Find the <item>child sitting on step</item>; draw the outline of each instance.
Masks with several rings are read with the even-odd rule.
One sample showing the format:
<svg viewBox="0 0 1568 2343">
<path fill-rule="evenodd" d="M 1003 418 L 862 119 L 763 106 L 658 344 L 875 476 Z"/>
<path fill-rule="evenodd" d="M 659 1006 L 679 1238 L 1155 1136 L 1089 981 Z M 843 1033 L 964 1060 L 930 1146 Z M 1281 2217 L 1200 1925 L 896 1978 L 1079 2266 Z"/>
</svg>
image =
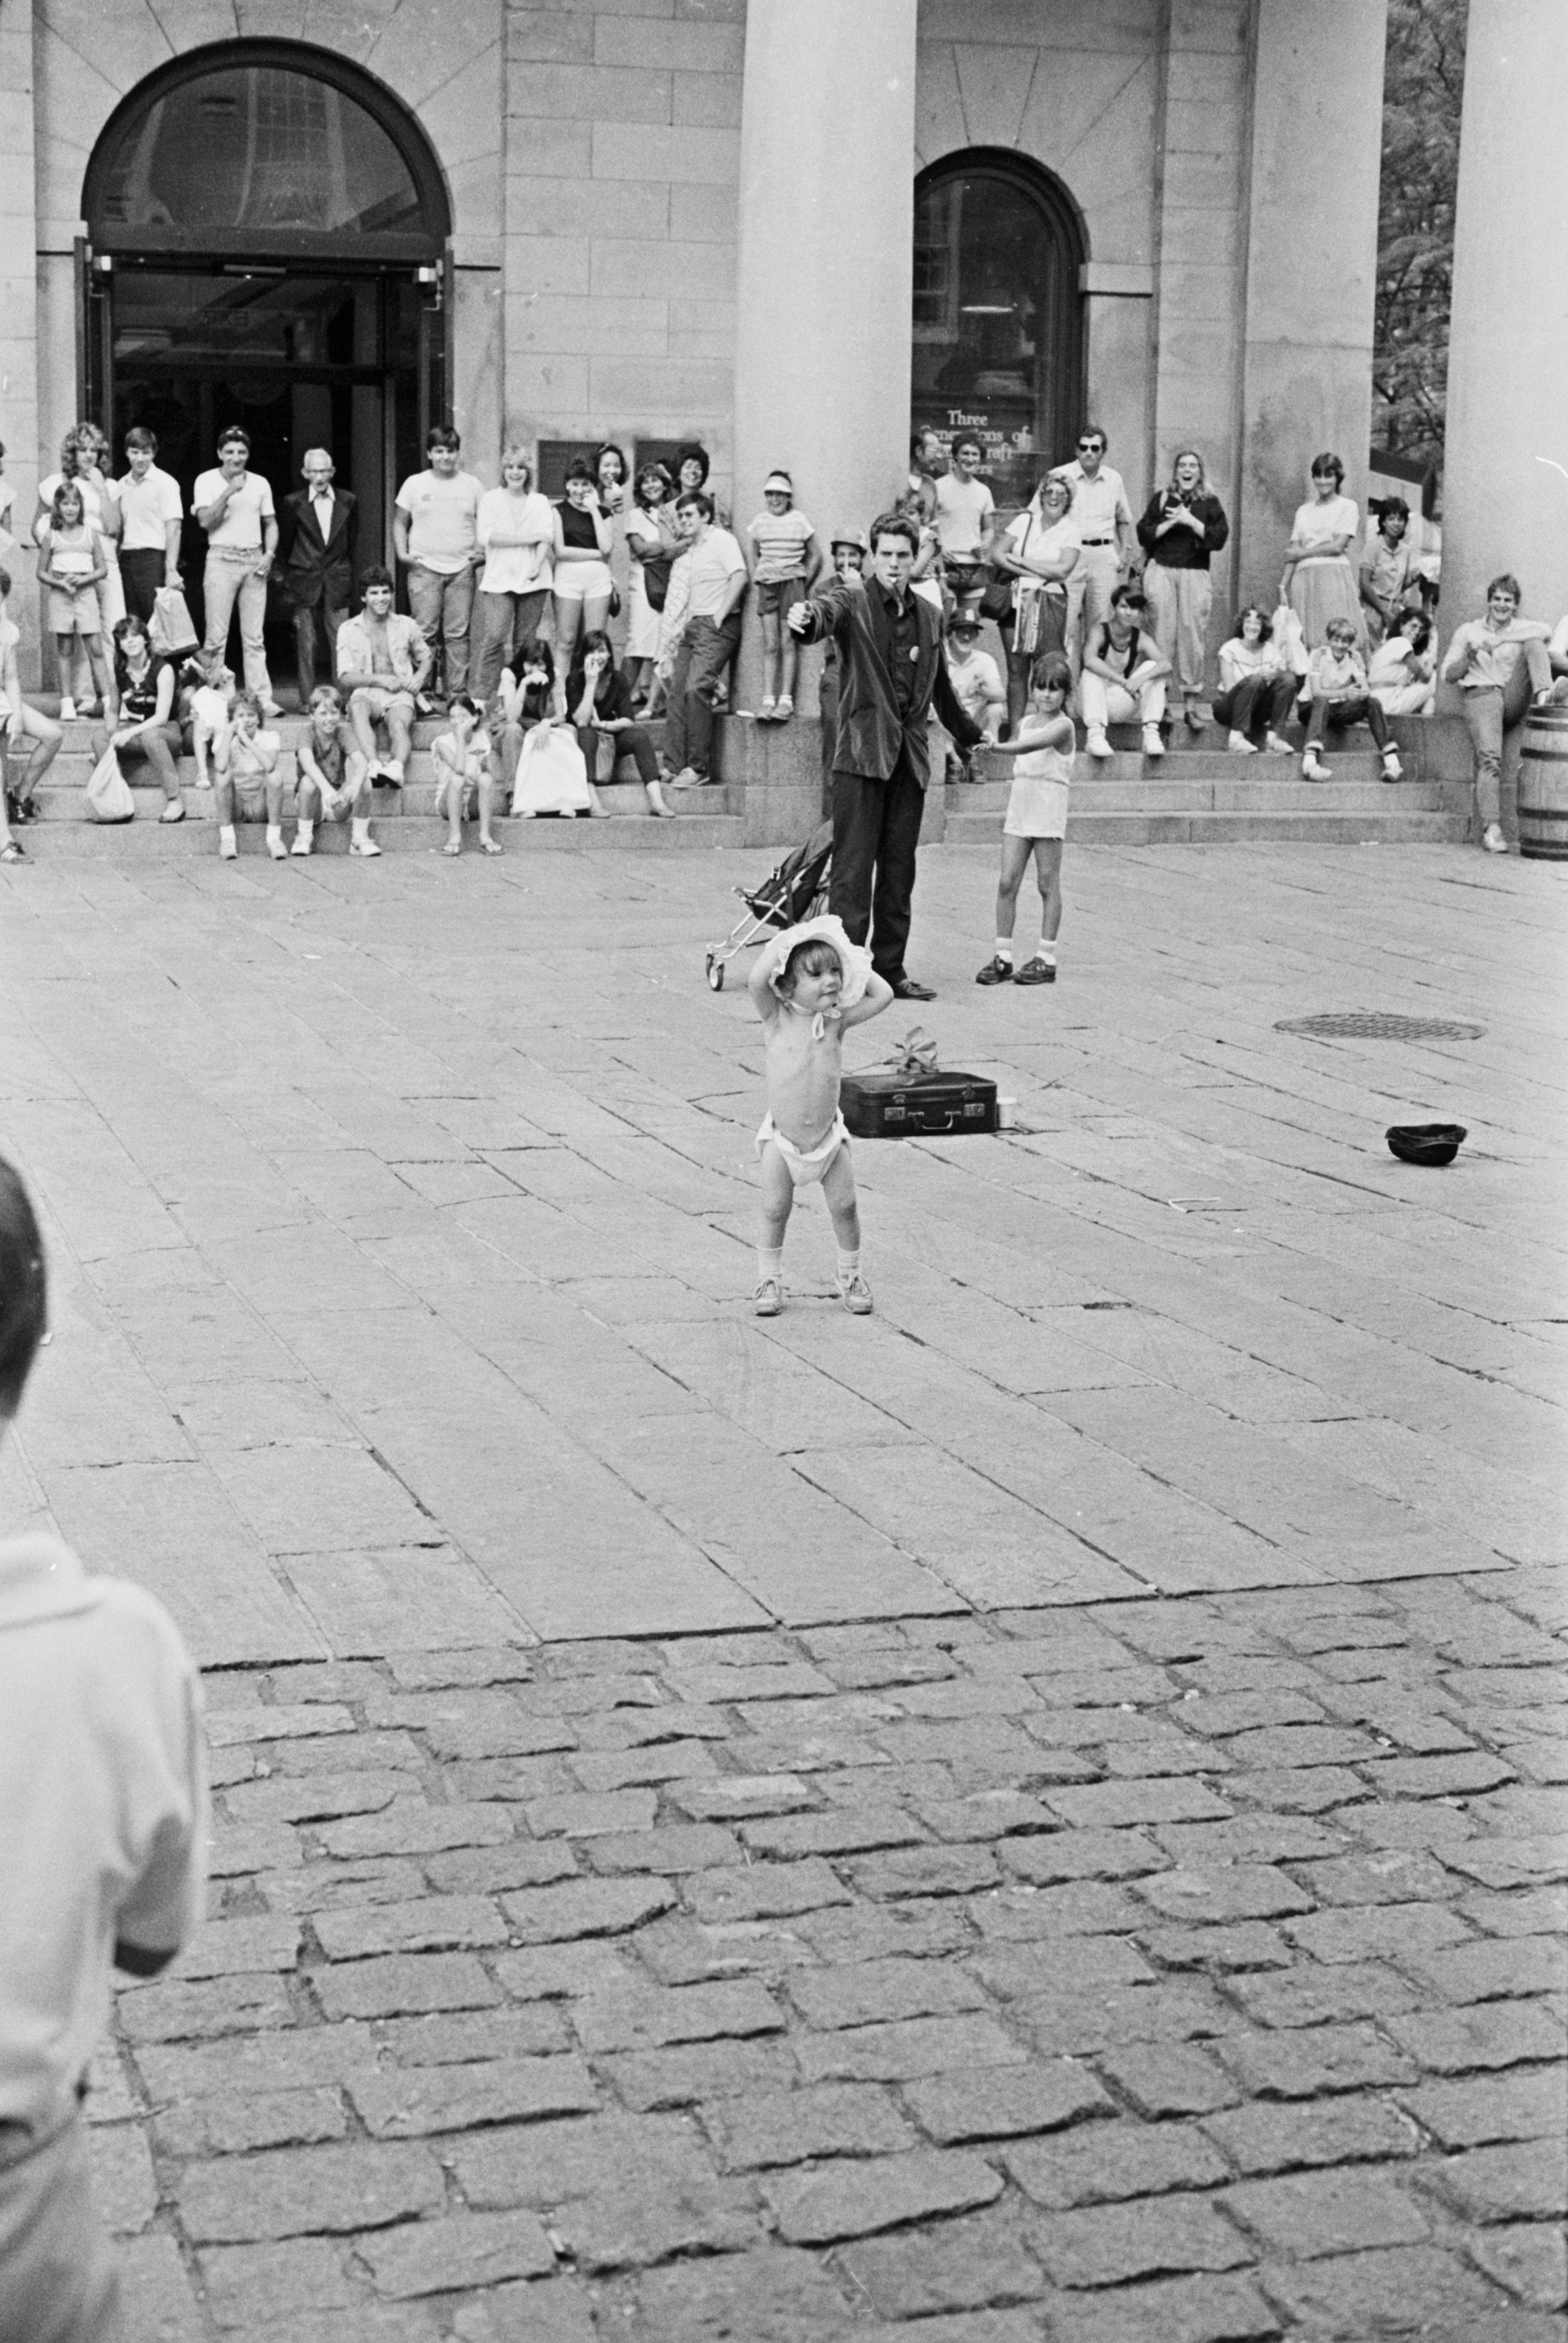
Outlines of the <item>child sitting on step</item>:
<svg viewBox="0 0 1568 2343">
<path fill-rule="evenodd" d="M 488 856 L 499 856 L 503 850 L 491 833 L 493 793 L 489 739 L 480 726 L 479 709 L 467 691 L 455 693 L 447 703 L 451 729 L 437 738 L 431 748 L 437 783 L 434 811 L 447 820 L 448 834 L 446 845 L 435 850 L 454 858 L 461 853 L 461 824 L 477 797 L 480 850 Z"/>
<path fill-rule="evenodd" d="M 182 749 L 194 758 L 196 769 L 196 786 L 204 789 L 212 788 L 211 765 L 227 735 L 237 681 L 220 651 L 203 649 L 188 659 L 181 669 L 181 683 L 176 706 L 182 731 Z"/>
<path fill-rule="evenodd" d="M 838 918 L 825 914 L 783 932 L 761 951 L 749 974 L 749 991 L 763 1024 L 768 1110 L 755 1140 L 761 1168 L 762 1230 L 754 1310 L 759 1317 L 777 1316 L 783 1307 L 782 1246 L 796 1189 L 821 1182 L 838 1244 L 838 1290 L 850 1314 L 869 1314 L 874 1305 L 859 1267 L 859 1222 L 849 1136 L 839 1103 L 842 1031 L 883 1011 L 893 997 L 890 984 L 872 970 L 868 952 L 851 942 Z"/>
<path fill-rule="evenodd" d="M 1388 734 L 1386 713 L 1379 700 L 1369 693 L 1367 670 L 1357 649 L 1354 624 L 1347 618 L 1335 618 L 1327 625 L 1325 643 L 1311 654 L 1308 675 L 1312 699 L 1302 771 L 1303 780 L 1321 782 L 1331 778 L 1319 755 L 1327 730 L 1340 731 L 1364 721 L 1382 758 L 1382 779 L 1394 783 L 1402 777 L 1398 753 Z"/>
</svg>

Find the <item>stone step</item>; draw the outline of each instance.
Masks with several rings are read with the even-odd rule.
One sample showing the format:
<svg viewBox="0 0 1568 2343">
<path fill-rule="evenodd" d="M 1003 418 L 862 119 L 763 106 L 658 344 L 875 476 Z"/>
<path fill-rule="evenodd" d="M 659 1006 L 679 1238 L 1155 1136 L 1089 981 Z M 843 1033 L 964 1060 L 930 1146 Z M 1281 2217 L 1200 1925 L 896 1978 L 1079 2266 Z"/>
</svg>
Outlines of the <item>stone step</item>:
<svg viewBox="0 0 1568 2343">
<path fill-rule="evenodd" d="M 1070 794 L 1074 826 L 1086 816 L 1126 812 L 1229 812 L 1269 814 L 1286 811 L 1352 811 L 1379 816 L 1385 812 L 1437 811 L 1463 813 L 1469 796 L 1460 784 L 1428 780 L 1405 780 L 1396 784 L 1338 776 L 1323 783 L 1305 782 L 1292 766 L 1269 776 L 1192 778 L 1157 769 L 1131 779 L 1075 778 Z M 950 787 L 946 792 L 947 819 L 1004 813 L 1010 793 L 1007 783 L 985 782 Z"/>
<path fill-rule="evenodd" d="M 700 813 L 664 821 L 647 815 L 609 820 L 546 817 L 529 820 L 497 820 L 497 837 L 506 855 L 578 849 L 669 852 L 743 845 L 745 826 L 739 815 Z M 147 859 L 216 857 L 216 823 L 189 817 L 180 825 L 163 825 L 151 805 L 145 819 L 112 828 L 87 821 L 43 820 L 19 832 L 26 856 L 41 863 L 66 856 Z M 385 852 L 437 852 L 447 836 L 446 823 L 427 815 L 406 815 L 401 819 L 375 821 L 373 835 Z M 326 824 L 316 832 L 317 853 L 347 855 L 350 836 L 347 825 Z M 266 855 L 264 825 L 246 822 L 236 829 L 236 842 L 243 856 Z M 479 853 L 477 825 L 465 826 L 464 853 Z M 285 821 L 285 842 L 294 842 L 293 818 Z"/>
<path fill-rule="evenodd" d="M 375 790 L 374 819 L 394 820 L 434 816 L 436 785 L 428 755 L 417 751 L 402 789 L 378 784 Z M 35 793 L 40 822 L 80 822 L 87 820 L 84 795 L 87 771 L 61 773 L 63 756 Z M 737 785 L 716 783 L 700 789 L 671 791 L 668 800 L 681 817 L 689 811 L 708 817 L 740 814 L 744 808 L 744 789 Z M 645 816 L 651 820 L 641 782 L 631 779 L 600 785 L 598 794 L 613 815 Z M 179 772 L 187 820 L 203 822 L 215 820 L 215 792 L 196 786 L 191 763 L 182 759 Z M 162 802 L 162 789 L 147 781 L 145 765 L 127 775 L 139 812 L 155 817 Z M 292 768 L 285 770 L 285 813 L 291 816 L 297 798 Z"/>
<path fill-rule="evenodd" d="M 1087 811 L 1075 805 L 1070 820 L 1070 843 L 1132 846 L 1177 843 L 1309 842 L 1319 844 L 1392 844 L 1415 842 L 1462 842 L 1469 832 L 1468 816 L 1461 812 L 1388 809 L 1381 804 L 1372 813 L 1313 808 L 1308 810 L 1248 811 L 1171 810 Z M 950 844 L 994 844 L 1001 835 L 1001 814 L 964 812 L 948 815 L 944 841 Z"/>
</svg>

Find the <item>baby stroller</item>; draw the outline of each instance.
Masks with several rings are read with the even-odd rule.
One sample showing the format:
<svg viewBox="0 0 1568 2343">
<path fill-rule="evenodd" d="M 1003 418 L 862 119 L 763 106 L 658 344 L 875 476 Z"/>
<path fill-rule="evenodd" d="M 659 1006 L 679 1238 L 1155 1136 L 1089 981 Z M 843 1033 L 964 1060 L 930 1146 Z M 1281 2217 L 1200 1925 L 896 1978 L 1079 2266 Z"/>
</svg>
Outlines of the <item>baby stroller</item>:
<svg viewBox="0 0 1568 2343">
<path fill-rule="evenodd" d="M 734 890 L 748 907 L 748 916 L 738 921 L 725 940 L 708 949 L 705 961 L 708 984 L 714 991 L 723 990 L 727 964 L 739 950 L 758 941 L 769 929 L 781 931 L 826 909 L 828 871 L 832 844 L 832 822 L 824 820 L 754 891 L 739 887 Z"/>
</svg>

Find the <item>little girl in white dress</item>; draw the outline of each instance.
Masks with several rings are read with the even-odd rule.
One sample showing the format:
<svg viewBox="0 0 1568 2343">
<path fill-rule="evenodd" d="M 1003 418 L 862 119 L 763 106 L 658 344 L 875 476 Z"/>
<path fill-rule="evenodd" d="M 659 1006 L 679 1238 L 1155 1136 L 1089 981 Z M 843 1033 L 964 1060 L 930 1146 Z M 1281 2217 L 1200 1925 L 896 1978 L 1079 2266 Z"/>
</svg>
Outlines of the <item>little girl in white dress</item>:
<svg viewBox="0 0 1568 2343">
<path fill-rule="evenodd" d="M 1056 945 L 1061 917 L 1060 867 L 1076 745 L 1074 727 L 1065 707 L 1072 688 L 1071 668 L 1061 654 L 1049 651 L 1037 659 L 1030 676 L 1030 698 L 1015 739 L 988 751 L 1018 759 L 1004 823 L 993 958 L 977 973 L 977 982 L 989 986 L 1011 981 L 1020 985 L 1050 984 L 1056 980 Z M 1032 854 L 1043 908 L 1041 940 L 1037 953 L 1014 975 L 1013 935 L 1019 890 Z"/>
</svg>

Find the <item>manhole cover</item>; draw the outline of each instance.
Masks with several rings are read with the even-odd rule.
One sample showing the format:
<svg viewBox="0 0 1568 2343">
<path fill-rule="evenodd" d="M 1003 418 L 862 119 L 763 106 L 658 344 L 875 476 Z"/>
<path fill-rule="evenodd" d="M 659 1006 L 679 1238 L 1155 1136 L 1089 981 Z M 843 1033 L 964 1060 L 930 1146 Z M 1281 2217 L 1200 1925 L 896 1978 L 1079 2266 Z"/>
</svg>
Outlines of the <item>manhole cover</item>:
<svg viewBox="0 0 1568 2343">
<path fill-rule="evenodd" d="M 1472 1040 L 1483 1037 L 1485 1028 L 1473 1022 L 1429 1018 L 1420 1018 L 1368 1011 L 1323 1013 L 1276 1022 L 1274 1031 L 1320 1038 L 1363 1038 L 1410 1041 L 1431 1040 Z"/>
</svg>

